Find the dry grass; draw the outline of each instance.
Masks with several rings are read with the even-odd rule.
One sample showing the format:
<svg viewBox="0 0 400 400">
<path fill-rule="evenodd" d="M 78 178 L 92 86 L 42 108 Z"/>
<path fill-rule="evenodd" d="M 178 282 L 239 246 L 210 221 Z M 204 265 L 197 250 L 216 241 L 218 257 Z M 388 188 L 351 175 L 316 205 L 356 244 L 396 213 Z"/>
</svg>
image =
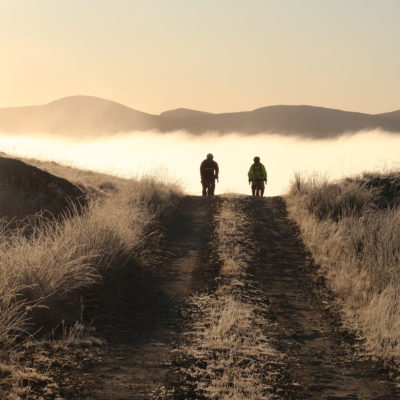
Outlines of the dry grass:
<svg viewBox="0 0 400 400">
<path fill-rule="evenodd" d="M 39 373 L 35 368 L 22 368 L 17 364 L 12 363 L 4 364 L 0 364 L 0 380 L 1 378 L 0 393 L 1 399 L 7 400 L 38 399 L 40 398 L 32 395 L 31 385 L 39 385 L 46 386 L 45 394 L 50 394 L 49 398 L 54 398 L 58 400 L 63 400 L 59 397 L 50 396 L 53 394 L 51 389 L 55 384 L 50 377 L 45 374 Z M 3 389 L 3 388 L 11 387 L 11 390 Z"/>
<path fill-rule="evenodd" d="M 328 280 L 329 285 L 335 293 L 343 311 L 344 319 L 348 326 L 357 331 L 361 337 L 365 339 L 365 347 L 370 353 L 388 360 L 400 361 L 400 240 L 400 209 L 396 208 L 379 210 L 375 208 L 372 201 L 376 193 L 362 185 L 358 185 L 350 180 L 333 183 L 297 177 L 287 200 L 290 214 L 300 226 L 305 242 Z M 374 176 L 378 174 L 368 174 L 363 177 Z M 393 172 L 391 176 L 400 175 Z"/>
<path fill-rule="evenodd" d="M 312 213 L 316 217 L 321 220 L 328 219 L 338 220 L 350 216 L 360 216 L 364 214 L 373 207 L 373 202 L 375 193 L 364 185 L 351 181 L 340 184 L 331 183 L 327 179 L 316 175 L 303 179 L 300 174 L 296 174 L 291 189 L 291 194 L 301 194 L 303 202 L 302 204 L 308 212 Z"/>
<path fill-rule="evenodd" d="M 198 297 L 194 301 L 202 316 L 194 326 L 194 337 L 188 353 L 198 361 L 188 373 L 195 379 L 198 393 L 212 399 L 226 400 L 271 399 L 271 387 L 268 381 L 268 366 L 277 356 L 264 332 L 268 323 L 262 316 L 262 305 L 255 299 L 249 297 L 249 292 L 242 289 L 246 284 L 246 270 L 251 257 L 246 240 L 246 229 L 247 222 L 243 213 L 232 198 L 224 201 L 216 218 L 217 225 L 215 230 L 218 242 L 217 252 L 221 265 L 220 276 L 222 282 L 214 295 Z"/>
<path fill-rule="evenodd" d="M 72 210 L 59 221 L 50 221 L 39 216 L 31 221 L 25 221 L 23 230 L 11 228 L 5 218 L 0 221 L 0 363 L 10 363 L 15 357 L 15 340 L 26 332 L 33 332 L 44 327 L 50 328 L 62 322 L 73 326 L 81 318 L 82 297 L 89 289 L 99 285 L 105 278 L 122 267 L 127 268 L 142 264 L 148 253 L 157 245 L 158 219 L 162 211 L 172 206 L 180 191 L 177 187 L 149 178 L 138 180 L 128 180 L 87 172 L 83 172 L 48 162 L 48 166 L 56 168 L 59 175 L 78 183 L 91 194 L 88 207 L 83 210 Z M 30 234 L 26 235 L 26 224 L 30 224 L 29 229 Z M 48 168 L 49 172 L 55 172 L 52 168 Z"/>
</svg>

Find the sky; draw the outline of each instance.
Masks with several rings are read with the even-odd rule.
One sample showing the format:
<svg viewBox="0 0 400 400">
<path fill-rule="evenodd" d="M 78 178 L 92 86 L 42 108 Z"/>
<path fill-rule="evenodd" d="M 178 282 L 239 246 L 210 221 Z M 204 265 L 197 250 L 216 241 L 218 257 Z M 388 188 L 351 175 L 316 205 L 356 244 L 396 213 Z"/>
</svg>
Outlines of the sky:
<svg viewBox="0 0 400 400">
<path fill-rule="evenodd" d="M 400 0 L 131 0 L 0 0 L 0 107 L 43 104 L 65 96 L 81 94 L 108 98 L 142 111 L 156 114 L 169 109 L 184 107 L 213 112 L 248 110 L 275 104 L 305 104 L 371 113 L 385 112 L 400 109 Z"/>
</svg>

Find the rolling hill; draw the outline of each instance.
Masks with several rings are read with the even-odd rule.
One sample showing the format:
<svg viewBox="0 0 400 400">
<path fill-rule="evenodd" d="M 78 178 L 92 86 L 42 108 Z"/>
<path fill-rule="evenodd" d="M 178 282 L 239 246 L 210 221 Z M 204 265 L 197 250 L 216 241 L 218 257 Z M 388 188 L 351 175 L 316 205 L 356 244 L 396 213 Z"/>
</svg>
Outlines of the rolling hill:
<svg viewBox="0 0 400 400">
<path fill-rule="evenodd" d="M 71 136 L 108 134 L 123 131 L 152 129 L 156 127 L 157 117 L 130 108 L 116 102 L 89 96 L 72 96 L 57 100 L 47 104 L 38 106 L 7 108 L 0 109 L 0 131 L 12 133 L 45 133 L 71 135 Z"/>
<path fill-rule="evenodd" d="M 90 96 L 71 96 L 43 105 L 0 109 L 0 131 L 14 134 L 27 133 L 44 133 L 76 137 L 89 137 L 107 135 L 123 132 L 157 130 L 161 132 L 184 130 L 194 134 L 202 134 L 208 131 L 215 131 L 221 133 L 239 132 L 246 134 L 256 134 L 265 132 L 319 139 L 335 137 L 347 133 L 352 133 L 363 130 L 380 128 L 390 132 L 400 132 L 400 110 L 381 114 L 370 114 L 304 105 L 281 105 L 265 107 L 250 111 L 217 114 L 181 108 L 164 112 L 159 115 L 154 115 L 142 112 L 112 101 Z"/>
</svg>

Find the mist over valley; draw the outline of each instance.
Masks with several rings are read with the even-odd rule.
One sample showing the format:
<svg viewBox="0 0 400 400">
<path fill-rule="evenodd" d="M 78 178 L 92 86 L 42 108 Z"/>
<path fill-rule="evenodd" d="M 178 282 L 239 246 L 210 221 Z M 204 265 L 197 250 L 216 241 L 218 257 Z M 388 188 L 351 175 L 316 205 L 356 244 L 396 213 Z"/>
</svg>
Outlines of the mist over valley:
<svg viewBox="0 0 400 400">
<path fill-rule="evenodd" d="M 317 173 L 332 178 L 339 178 L 369 170 L 383 169 L 398 166 L 399 161 L 398 150 L 400 143 L 400 137 L 380 130 L 373 130 L 327 140 L 309 140 L 275 134 L 263 134 L 251 136 L 235 133 L 223 135 L 211 134 L 196 136 L 181 131 L 163 134 L 155 131 L 142 132 L 138 131 L 83 141 L 47 135 L 14 135 L 3 133 L 0 137 L 1 143 L 0 150 L 11 155 L 54 161 L 82 168 L 109 173 L 124 177 L 137 177 L 148 175 L 180 183 L 188 194 L 200 194 L 200 184 L 199 165 L 209 151 L 213 154 L 220 167 L 220 179 L 216 189 L 217 194 L 232 192 L 249 194 L 250 190 L 247 180 L 247 173 L 254 156 L 258 155 L 267 168 L 268 176 L 267 195 L 276 195 L 286 193 L 294 172 L 309 174 Z"/>
</svg>

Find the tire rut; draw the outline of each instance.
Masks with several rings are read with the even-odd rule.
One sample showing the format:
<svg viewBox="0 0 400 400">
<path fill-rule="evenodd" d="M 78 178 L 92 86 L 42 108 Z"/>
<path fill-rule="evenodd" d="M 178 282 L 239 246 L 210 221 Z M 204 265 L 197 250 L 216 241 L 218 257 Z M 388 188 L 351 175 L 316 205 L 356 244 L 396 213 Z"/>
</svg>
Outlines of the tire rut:
<svg viewBox="0 0 400 400">
<path fill-rule="evenodd" d="M 250 220 L 254 222 L 253 240 L 259 245 L 252 271 L 256 280 L 260 283 L 269 304 L 267 318 L 275 323 L 276 345 L 279 350 L 286 355 L 285 360 L 286 365 L 281 371 L 281 381 L 276 391 L 286 399 L 327 399 L 393 400 L 400 397 L 390 382 L 386 373 L 380 372 L 375 364 L 367 360 L 361 360 L 356 357 L 350 345 L 341 339 L 339 334 L 334 328 L 334 317 L 330 315 L 314 287 L 309 265 L 310 261 L 295 225 L 289 220 L 283 198 L 279 197 L 263 198 L 243 198 Z"/>
<path fill-rule="evenodd" d="M 176 350 L 185 318 L 182 313 L 187 299 L 195 290 L 199 290 L 208 283 L 207 253 L 213 209 L 218 199 L 206 199 L 187 195 L 181 202 L 177 211 L 166 220 L 166 239 L 163 247 L 165 256 L 143 284 L 148 286 L 140 288 L 140 295 L 136 295 L 135 303 L 126 311 L 124 315 L 102 321 L 101 335 L 106 338 L 107 343 L 100 352 L 101 362 L 85 373 L 86 389 L 84 399 L 103 400 L 117 400 L 162 399 L 170 398 L 166 388 L 173 355 Z"/>
</svg>

